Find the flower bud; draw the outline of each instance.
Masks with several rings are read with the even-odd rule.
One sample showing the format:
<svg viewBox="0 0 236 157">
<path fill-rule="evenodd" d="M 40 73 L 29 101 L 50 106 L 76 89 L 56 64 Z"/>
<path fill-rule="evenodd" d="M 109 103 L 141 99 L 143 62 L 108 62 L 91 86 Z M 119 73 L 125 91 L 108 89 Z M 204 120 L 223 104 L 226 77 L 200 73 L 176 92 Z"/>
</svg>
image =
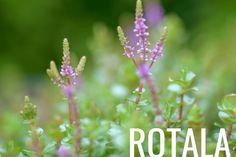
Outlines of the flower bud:
<svg viewBox="0 0 236 157">
<path fill-rule="evenodd" d="M 31 122 L 35 120 L 37 115 L 37 107 L 31 103 L 29 97 L 27 96 L 25 96 L 24 105 L 23 110 L 20 111 L 20 114 L 25 121 L 29 121 Z"/>
<path fill-rule="evenodd" d="M 137 0 L 136 5 L 136 18 L 144 16 L 143 15 L 142 1 L 141 0 Z"/>
<path fill-rule="evenodd" d="M 86 57 L 84 56 L 82 57 L 81 58 L 78 65 L 76 69 L 76 74 L 79 75 L 83 72 L 86 62 Z"/>
</svg>

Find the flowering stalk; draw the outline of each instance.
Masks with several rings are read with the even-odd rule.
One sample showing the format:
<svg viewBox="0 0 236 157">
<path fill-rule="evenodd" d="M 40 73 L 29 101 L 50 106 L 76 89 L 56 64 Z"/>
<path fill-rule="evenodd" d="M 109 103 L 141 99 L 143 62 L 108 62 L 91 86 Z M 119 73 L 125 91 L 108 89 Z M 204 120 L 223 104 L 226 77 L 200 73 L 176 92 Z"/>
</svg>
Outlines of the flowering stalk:
<svg viewBox="0 0 236 157">
<path fill-rule="evenodd" d="M 149 34 L 148 30 L 147 32 L 148 27 L 145 23 L 146 19 L 144 18 L 143 17 L 143 11 L 142 4 L 141 0 L 137 0 L 136 8 L 136 12 L 135 25 L 134 32 L 136 33 L 136 37 L 138 38 L 137 46 L 138 48 L 137 53 L 140 54 L 140 58 L 141 58 L 143 62 L 148 61 L 148 54 L 150 51 L 148 47 L 150 44 L 148 40 Z"/>
<path fill-rule="evenodd" d="M 24 100 L 25 102 L 23 110 L 20 111 L 20 113 L 25 122 L 29 124 L 31 129 L 32 143 L 32 148 L 35 153 L 35 156 L 38 157 L 42 157 L 42 155 L 40 145 L 39 139 L 38 139 L 36 131 L 36 121 L 37 111 L 37 107 L 31 103 L 29 97 L 27 96 L 25 96 L 25 100 Z"/>
<path fill-rule="evenodd" d="M 157 91 L 153 82 L 151 78 L 150 79 L 149 69 L 147 65 L 146 64 L 142 64 L 138 69 L 138 73 L 141 78 L 142 78 L 143 82 L 145 82 L 147 85 L 151 95 L 152 101 L 154 107 L 154 111 L 156 116 L 155 118 L 155 122 L 160 125 L 163 123 L 162 114 L 162 112 L 159 106 L 159 98 L 157 92 Z"/>
<path fill-rule="evenodd" d="M 156 43 L 156 47 L 152 50 L 152 54 L 150 59 L 151 61 L 149 68 L 151 68 L 153 64 L 157 61 L 158 58 L 163 56 L 163 53 L 162 53 L 165 40 L 166 40 L 167 32 L 167 27 L 164 27 L 161 37 L 159 41 L 159 42 Z"/>
<path fill-rule="evenodd" d="M 63 59 L 61 67 L 60 74 L 59 73 L 54 62 L 52 60 L 50 63 L 50 69 L 47 69 L 47 72 L 52 81 L 61 88 L 68 101 L 68 106 L 69 118 L 70 124 L 74 126 L 76 131 L 75 130 L 75 135 L 74 146 L 75 152 L 78 156 L 80 153 L 81 133 L 80 124 L 80 120 L 79 113 L 77 108 L 77 104 L 74 93 L 75 92 L 75 88 L 79 81 L 81 73 L 83 72 L 86 61 L 86 57 L 84 56 L 81 58 L 77 68 L 73 69 L 73 68 L 70 63 L 70 57 L 69 44 L 67 39 L 64 39 L 63 44 Z"/>
<path fill-rule="evenodd" d="M 41 152 L 40 144 L 39 140 L 37 136 L 36 130 L 36 126 L 35 123 L 31 123 L 30 127 L 31 125 L 32 140 L 32 147 L 36 154 L 36 157 L 42 157 Z"/>
<path fill-rule="evenodd" d="M 143 16 L 143 11 L 142 4 L 141 0 L 137 0 L 136 9 L 136 14 L 133 31 L 134 31 L 138 40 L 135 47 L 132 47 L 129 43 L 129 42 L 122 29 L 119 25 L 117 29 L 119 38 L 122 46 L 123 46 L 124 50 L 124 54 L 127 58 L 132 60 L 135 65 L 137 69 L 143 64 L 145 63 L 149 64 L 149 70 L 158 58 L 162 56 L 162 52 L 165 39 L 166 39 L 167 29 L 168 28 L 164 27 L 164 30 L 159 41 L 156 45 L 154 49 L 152 51 L 149 47 L 150 43 L 148 39 L 149 36 L 148 27 L 145 23 L 146 19 Z M 136 97 L 135 104 L 138 105 L 140 101 L 142 93 L 142 89 L 143 85 L 142 81 L 140 81 L 138 89 L 138 93 Z M 138 62 L 136 61 L 138 58 Z"/>
</svg>

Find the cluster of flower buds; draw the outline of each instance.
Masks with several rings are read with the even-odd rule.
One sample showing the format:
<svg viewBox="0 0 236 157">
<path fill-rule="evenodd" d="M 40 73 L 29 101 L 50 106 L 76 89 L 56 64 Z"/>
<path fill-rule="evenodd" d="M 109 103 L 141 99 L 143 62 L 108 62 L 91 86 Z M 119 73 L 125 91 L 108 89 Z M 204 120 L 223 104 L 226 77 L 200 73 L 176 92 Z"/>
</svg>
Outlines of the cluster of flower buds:
<svg viewBox="0 0 236 157">
<path fill-rule="evenodd" d="M 37 109 L 36 105 L 33 105 L 30 101 L 29 97 L 27 96 L 25 96 L 24 105 L 23 110 L 20 111 L 20 115 L 22 116 L 23 120 L 25 120 L 27 122 L 34 122 L 36 118 L 37 114 Z"/>
<path fill-rule="evenodd" d="M 118 28 L 118 35 L 121 42 L 121 44 L 124 48 L 124 55 L 125 55 L 129 58 L 134 59 L 134 58 L 137 54 L 141 60 L 141 61 L 146 62 L 151 61 L 151 63 L 152 65 L 154 61 L 155 63 L 157 59 L 162 56 L 163 46 L 164 42 L 166 38 L 167 30 L 167 28 L 165 27 L 160 39 L 157 43 L 154 49 L 150 49 L 150 43 L 148 38 L 149 36 L 148 27 L 145 23 L 146 19 L 143 16 L 143 11 L 142 4 L 141 0 L 137 0 L 136 11 L 136 16 L 134 24 L 134 30 L 133 30 L 136 35 L 137 39 L 138 39 L 135 47 L 131 47 L 133 46 L 129 45 L 129 42 L 122 29 L 119 25 Z"/>
<path fill-rule="evenodd" d="M 55 62 L 53 61 L 50 62 L 50 68 L 46 70 L 49 76 L 54 83 L 60 87 L 62 87 L 65 92 L 65 94 L 69 96 L 71 91 L 72 86 L 78 84 L 81 73 L 83 72 L 86 61 L 86 57 L 84 56 L 81 58 L 79 63 L 77 67 L 75 68 L 72 67 L 70 61 L 70 57 L 69 44 L 67 39 L 65 38 L 63 41 L 63 59 L 61 67 L 60 74 L 58 71 Z"/>
</svg>

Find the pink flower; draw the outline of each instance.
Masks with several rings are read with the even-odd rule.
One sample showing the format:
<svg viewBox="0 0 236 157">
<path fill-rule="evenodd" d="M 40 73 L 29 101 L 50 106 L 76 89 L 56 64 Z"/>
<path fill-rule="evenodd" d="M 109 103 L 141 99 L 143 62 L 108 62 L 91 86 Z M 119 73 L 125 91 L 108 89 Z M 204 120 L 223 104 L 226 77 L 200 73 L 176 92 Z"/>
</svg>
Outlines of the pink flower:
<svg viewBox="0 0 236 157">
<path fill-rule="evenodd" d="M 159 58 L 157 57 L 160 57 L 164 54 L 162 53 L 163 47 L 163 46 L 159 41 L 156 45 L 155 49 L 152 50 L 152 54 L 151 59 L 152 62 L 157 62 L 155 61 Z"/>
<path fill-rule="evenodd" d="M 137 72 L 140 77 L 141 78 L 145 80 L 148 76 L 149 78 L 149 66 L 148 65 L 144 63 L 145 64 L 141 64 L 138 68 Z"/>
<path fill-rule="evenodd" d="M 137 53 L 139 53 L 141 58 L 145 60 L 148 60 L 148 56 L 145 54 L 151 51 L 148 48 L 148 47 L 150 44 L 148 40 L 148 38 L 149 34 L 147 30 L 148 29 L 147 25 L 145 25 L 146 18 L 145 20 L 141 15 L 140 17 L 136 17 L 135 24 L 134 32 L 136 33 L 136 37 L 138 38 L 137 46 L 138 48 Z"/>
<path fill-rule="evenodd" d="M 69 65 L 63 64 L 61 67 L 60 75 L 61 74 L 63 76 L 74 77 L 76 75 L 74 71 L 73 72 L 73 68 Z"/>
<path fill-rule="evenodd" d="M 60 146 L 60 147 L 57 154 L 58 156 L 59 157 L 71 157 L 71 156 L 68 149 L 64 146 Z"/>
<path fill-rule="evenodd" d="M 122 54 L 125 55 L 129 58 L 133 58 L 134 56 L 134 48 L 132 47 L 127 44 L 124 46 L 124 51 L 126 51 Z"/>
<path fill-rule="evenodd" d="M 150 68 L 155 61 L 159 58 L 157 57 L 163 56 L 162 51 L 167 32 L 167 28 L 165 27 L 160 39 L 156 46 L 153 50 L 149 48 L 150 44 L 148 37 L 149 38 L 148 26 L 145 24 L 146 20 L 143 16 L 143 11 L 142 4 L 141 0 L 137 0 L 136 11 L 136 16 L 134 24 L 134 28 L 133 30 L 134 34 L 128 32 L 128 36 L 132 40 L 128 40 L 120 26 L 118 26 L 118 35 L 122 45 L 124 49 L 124 53 L 123 53 L 128 59 L 132 58 L 134 63 L 137 65 L 141 63 L 146 63 L 151 60 L 150 66 Z M 150 7 L 150 13 L 148 17 L 152 15 L 150 14 L 155 14 L 159 11 L 160 15 L 161 9 L 162 8 L 158 8 L 157 4 L 153 3 L 151 3 L 149 9 Z M 135 56 L 138 54 L 139 58 Z M 138 59 L 138 62 L 136 62 L 136 59 Z M 134 35 L 135 33 L 135 37 L 134 39 Z"/>
</svg>

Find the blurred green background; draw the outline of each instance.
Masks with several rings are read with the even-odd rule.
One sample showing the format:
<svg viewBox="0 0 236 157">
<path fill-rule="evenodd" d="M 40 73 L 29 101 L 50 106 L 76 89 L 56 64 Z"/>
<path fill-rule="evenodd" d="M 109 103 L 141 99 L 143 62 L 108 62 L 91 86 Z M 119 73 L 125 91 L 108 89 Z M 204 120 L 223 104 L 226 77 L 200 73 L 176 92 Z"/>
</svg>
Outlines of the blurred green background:
<svg viewBox="0 0 236 157">
<path fill-rule="evenodd" d="M 15 0 L 0 0 L 0 108 L 0 112 L 4 113 L 11 112 L 18 112 L 21 107 L 24 95 L 31 95 L 36 102 L 41 105 L 41 111 L 44 105 L 52 104 L 58 100 L 58 89 L 53 88 L 45 72 L 50 60 L 55 60 L 59 66 L 62 54 L 62 48 L 61 44 L 64 37 L 69 39 L 72 53 L 79 58 L 83 55 L 88 56 L 88 62 L 86 72 L 87 83 L 98 78 L 89 78 L 100 68 L 108 72 L 106 61 L 102 62 L 105 55 L 112 65 L 113 61 L 123 64 L 127 63 L 127 59 L 122 56 L 122 51 L 116 33 L 116 25 L 126 26 L 133 23 L 135 6 L 135 0 L 56 0 L 52 1 L 46 0 L 27 0 L 23 1 Z M 223 95 L 236 91 L 236 35 L 236 1 L 230 0 L 166 0 L 158 1 L 152 0 L 162 6 L 165 14 L 162 25 L 167 25 L 169 29 L 169 36 L 166 46 L 165 56 L 161 63 L 162 70 L 157 71 L 157 76 L 163 76 L 159 81 L 160 87 L 162 82 L 168 81 L 168 76 L 179 71 L 183 67 L 187 67 L 198 75 L 198 83 L 201 91 L 199 95 L 200 102 L 206 111 L 216 111 L 216 103 L 220 100 Z M 130 89 L 134 89 L 136 82 L 128 83 L 122 85 L 130 85 Z M 101 78 L 109 80 L 114 84 L 118 80 L 109 78 Z M 212 112 L 213 116 L 210 116 L 209 122 L 211 125 L 211 117 L 213 120 L 217 112 Z M 153 38 L 158 39 L 153 28 Z M 148 0 L 144 0 L 145 5 L 151 2 Z M 113 75 L 117 67 L 113 67 Z M 123 77 L 123 82 L 127 81 Z M 116 57 L 112 58 L 113 53 Z"/>
<path fill-rule="evenodd" d="M 121 0 L 117 1 L 107 0 L 67 0 L 69 1 L 61 0 L 52 1 L 40 0 L 36 0 L 32 1 L 28 0 L 24 1 L 12 0 L 0 0 L 0 31 L 1 37 L 0 41 L 1 45 L 0 52 L 1 71 L 11 65 L 15 67 L 24 74 L 41 74 L 48 64 L 48 61 L 54 58 L 59 59 L 61 50 L 61 46 L 60 44 L 63 38 L 66 37 L 70 39 L 72 48 L 78 55 L 85 54 L 90 54 L 89 49 L 87 45 L 88 39 L 92 34 L 92 30 L 95 23 L 101 22 L 114 31 L 119 23 L 122 14 L 134 14 L 135 0 Z M 205 34 L 210 34 L 218 39 L 220 34 L 230 31 L 224 26 L 227 24 L 231 25 L 235 23 L 236 13 L 235 9 L 236 5 L 236 2 L 231 0 L 222 1 L 218 0 L 213 1 L 209 0 L 183 0 L 179 1 L 171 0 L 164 0 L 160 2 L 164 8 L 166 14 L 175 14 L 180 18 L 184 28 L 187 32 L 190 41 L 196 41 L 196 38 Z M 150 1 L 146 0 L 143 2 L 147 3 Z"/>
</svg>

